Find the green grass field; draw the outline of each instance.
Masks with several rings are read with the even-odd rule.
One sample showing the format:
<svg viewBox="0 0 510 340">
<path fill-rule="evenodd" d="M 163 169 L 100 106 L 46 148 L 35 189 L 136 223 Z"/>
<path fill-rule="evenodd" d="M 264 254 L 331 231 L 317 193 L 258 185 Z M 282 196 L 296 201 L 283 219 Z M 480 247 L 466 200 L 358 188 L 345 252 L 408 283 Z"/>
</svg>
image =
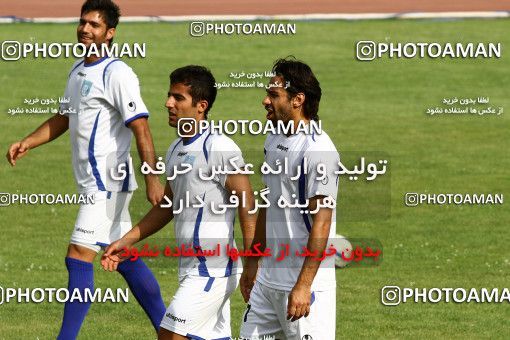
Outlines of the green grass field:
<svg viewBox="0 0 510 340">
<path fill-rule="evenodd" d="M 147 58 L 127 60 L 140 79 L 143 98 L 151 113 L 150 123 L 157 151 L 163 156 L 176 133 L 168 127 L 164 103 L 168 89 L 168 75 L 174 68 L 188 64 L 203 64 L 210 68 L 218 81 L 229 81 L 230 72 L 262 72 L 270 69 L 274 59 L 292 54 L 310 64 L 319 79 L 323 92 L 320 110 L 324 130 L 331 136 L 341 154 L 385 153 L 390 158 L 389 173 L 384 177 L 386 194 L 378 200 L 367 198 L 339 208 L 338 215 L 352 214 L 353 219 L 337 222 L 337 232 L 348 237 L 378 239 L 383 246 L 384 260 L 379 266 L 337 270 L 337 339 L 374 338 L 405 338 L 506 339 L 510 333 L 510 309 L 507 304 L 409 303 L 394 307 L 382 306 L 379 292 L 384 285 L 425 288 L 436 287 L 510 287 L 510 257 L 508 250 L 510 213 L 506 205 L 425 205 L 412 208 L 404 206 L 405 192 L 450 193 L 501 193 L 510 198 L 509 118 L 510 100 L 507 93 L 510 75 L 508 20 L 417 21 L 298 22 L 296 36 L 227 36 L 189 37 L 189 24 L 140 23 L 119 25 L 116 42 L 147 42 Z M 0 206 L 0 287 L 66 287 L 67 281 L 64 258 L 78 206 Z M 8 108 L 23 106 L 24 98 L 61 97 L 72 61 L 61 58 L 0 62 L 0 111 L 2 115 L 0 149 L 4 154 L 10 144 L 29 133 L 49 116 L 43 115 L 7 115 Z M 6 161 L 0 162 L 0 193 L 73 193 L 75 189 L 70 160 L 69 138 L 67 134 L 56 141 L 32 151 L 12 169 Z M 401 42 L 501 42 L 504 51 L 500 59 L 382 59 L 369 62 L 356 61 L 354 47 L 358 40 Z M 80 339 L 154 339 L 155 335 L 148 320 L 131 294 L 129 304 L 97 304 L 92 306 L 81 330 Z M 0 339 L 51 339 L 58 334 L 64 305 L 58 303 L 22 304 L 0 304 Z M 261 103 L 265 91 L 258 89 L 220 89 L 210 119 L 265 119 Z M 74 42 L 75 25 L 11 24 L 0 26 L 0 39 L 39 42 Z M 501 116 L 450 115 L 428 116 L 426 108 L 440 106 L 443 98 L 470 98 L 479 96 L 490 97 L 490 106 L 505 108 Z M 159 280 L 166 304 L 170 301 L 178 285 L 176 266 L 162 259 L 147 261 Z M 233 136 L 248 160 L 261 161 L 264 136 Z M 103 272 L 96 266 L 96 287 L 126 287 L 120 275 Z M 232 334 L 237 336 L 245 303 L 237 291 L 232 298 Z M 136 222 L 150 208 L 142 189 L 137 191 L 131 205 L 132 218 Z M 339 190 L 359 190 L 365 183 L 348 183 L 344 178 Z M 155 236 L 159 241 L 172 237 L 174 227 L 168 226 Z M 363 216 L 373 205 L 382 205 L 378 213 Z M 261 187 L 260 178 L 254 177 L 252 183 L 256 189 Z"/>
</svg>

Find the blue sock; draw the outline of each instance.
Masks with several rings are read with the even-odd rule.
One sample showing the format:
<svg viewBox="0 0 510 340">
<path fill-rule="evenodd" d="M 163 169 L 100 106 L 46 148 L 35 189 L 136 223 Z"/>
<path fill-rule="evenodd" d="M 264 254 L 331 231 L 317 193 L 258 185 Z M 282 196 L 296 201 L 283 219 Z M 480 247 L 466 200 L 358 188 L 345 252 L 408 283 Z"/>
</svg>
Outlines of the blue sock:
<svg viewBox="0 0 510 340">
<path fill-rule="evenodd" d="M 141 259 L 137 259 L 136 261 L 127 260 L 119 264 L 117 271 L 118 270 L 127 282 L 133 294 L 146 313 L 149 317 L 157 333 L 158 332 L 160 324 L 166 310 L 166 308 L 161 295 L 159 284 L 151 271 Z"/>
<path fill-rule="evenodd" d="M 65 303 L 62 325 L 57 339 L 62 340 L 75 339 L 77 336 L 86 315 L 92 302 L 79 302 L 75 301 Z M 89 288 L 91 291 L 94 289 L 93 264 L 72 258 L 66 257 L 65 260 L 66 266 L 69 274 L 68 289 L 71 297 L 74 289 L 79 289 L 83 298 L 84 294 L 85 288 Z"/>
</svg>

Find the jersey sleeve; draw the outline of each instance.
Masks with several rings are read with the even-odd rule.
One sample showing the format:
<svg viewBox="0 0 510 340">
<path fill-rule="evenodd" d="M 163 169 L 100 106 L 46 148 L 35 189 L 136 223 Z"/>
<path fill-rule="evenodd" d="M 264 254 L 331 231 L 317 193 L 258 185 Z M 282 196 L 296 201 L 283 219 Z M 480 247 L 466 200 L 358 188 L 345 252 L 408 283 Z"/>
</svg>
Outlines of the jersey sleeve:
<svg viewBox="0 0 510 340">
<path fill-rule="evenodd" d="M 126 126 L 131 122 L 139 118 L 148 117 L 149 115 L 147 108 L 141 97 L 138 77 L 136 75 L 128 66 L 120 62 L 116 62 L 109 68 L 105 85 L 110 96 L 113 102 L 113 105 L 120 113 Z"/>
<path fill-rule="evenodd" d="M 336 200 L 337 199 L 338 183 L 338 175 L 334 173 L 338 168 L 338 163 L 340 159 L 338 151 L 329 149 L 327 150 L 310 150 L 304 154 L 307 164 L 306 186 L 305 190 L 306 198 L 308 199 L 319 195 L 330 196 Z"/>
<path fill-rule="evenodd" d="M 215 139 L 212 144 L 211 147 L 210 166 L 216 167 L 221 166 L 221 168 L 229 171 L 233 171 L 238 167 L 243 170 L 245 164 L 242 153 L 240 149 L 235 143 L 234 141 L 227 137 L 223 136 Z M 225 189 L 225 184 L 228 174 L 216 174 L 213 180 L 219 183 Z"/>
<path fill-rule="evenodd" d="M 76 102 L 75 98 L 72 98 L 70 92 L 71 92 L 69 88 L 70 84 L 70 80 L 76 70 L 83 62 L 84 61 L 78 61 L 73 64 L 73 65 L 67 79 L 66 86 L 64 92 L 64 96 L 62 101 L 60 102 L 59 107 L 59 114 L 69 117 L 69 110 L 72 106 L 73 105 L 71 104 Z M 74 108 L 75 110 L 79 108 Z"/>
</svg>

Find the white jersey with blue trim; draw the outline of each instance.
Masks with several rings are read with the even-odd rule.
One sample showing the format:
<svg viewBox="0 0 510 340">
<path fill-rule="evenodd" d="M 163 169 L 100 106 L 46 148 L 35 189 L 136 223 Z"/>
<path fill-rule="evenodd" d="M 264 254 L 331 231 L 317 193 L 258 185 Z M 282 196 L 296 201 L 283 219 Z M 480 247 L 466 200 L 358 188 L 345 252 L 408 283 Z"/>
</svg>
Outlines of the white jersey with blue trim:
<svg viewBox="0 0 510 340">
<path fill-rule="evenodd" d="M 113 179 L 110 173 L 110 169 L 117 169 L 120 164 L 125 163 L 129 165 L 129 159 L 132 135 L 132 131 L 127 125 L 132 121 L 141 117 L 148 117 L 148 111 L 141 98 L 138 78 L 129 66 L 118 59 L 105 57 L 93 63 L 85 64 L 83 60 L 74 64 L 69 76 L 64 96 L 69 99 L 69 103 L 62 103 L 59 111 L 69 117 L 69 126 L 72 149 L 72 160 L 75 178 L 80 193 L 87 193 L 99 191 L 134 191 L 137 187 L 133 169 L 129 169 L 129 174 L 123 180 Z"/>
<path fill-rule="evenodd" d="M 232 170 L 233 168 L 229 160 L 237 158 L 234 163 L 240 167 L 244 166 L 244 162 L 240 148 L 229 138 L 224 135 L 214 134 L 208 130 L 186 141 L 181 138 L 174 141 L 168 149 L 166 160 L 167 176 L 175 176 L 175 170 L 183 170 L 191 164 L 191 171 L 176 176 L 174 180 L 170 180 L 169 184 L 173 194 L 172 211 L 180 210 L 181 205 L 184 204 L 181 212 L 174 214 L 174 228 L 177 245 L 204 251 L 220 249 L 220 256 L 184 256 L 179 258 L 179 276 L 194 275 L 209 277 L 223 277 L 242 272 L 241 260 L 234 262 L 226 255 L 226 246 L 235 247 L 234 234 L 234 222 L 237 209 L 232 207 L 218 213 L 219 204 L 228 204 L 231 193 L 225 189 L 226 174 L 217 174 L 213 177 L 211 172 L 213 167 Z M 198 171 L 202 171 L 202 177 L 207 176 L 214 178 L 204 180 L 200 178 Z M 213 203 L 216 211 L 210 209 Z"/>
<path fill-rule="evenodd" d="M 280 208 L 277 201 L 282 197 L 292 205 L 296 202 L 305 205 L 307 200 L 317 195 L 331 196 L 336 202 L 338 186 L 338 176 L 333 172 L 338 169 L 339 155 L 333 143 L 327 134 L 323 130 L 321 134 L 311 134 L 300 133 L 289 136 L 272 134 L 267 136 L 264 147 L 265 161 L 271 168 L 276 169 L 281 165 L 282 169 L 280 174 L 271 174 L 263 175 L 264 182 L 269 191 L 268 197 L 270 204 L 266 211 L 266 246 L 271 248 L 273 257 L 264 257 L 257 279 L 261 283 L 272 288 L 287 291 L 291 291 L 296 283 L 305 257 L 297 256 L 296 252 L 303 253 L 303 249 L 307 244 L 313 222 L 310 214 L 303 213 L 307 208 L 289 207 Z M 319 291 L 331 289 L 336 286 L 334 267 L 334 256 L 329 256 L 322 262 L 313 282 L 312 290 Z M 335 237 L 336 231 L 336 207 L 332 213 L 332 221 L 330 229 L 329 238 Z M 326 170 L 324 179 L 318 170 L 318 164 L 323 164 Z"/>
</svg>

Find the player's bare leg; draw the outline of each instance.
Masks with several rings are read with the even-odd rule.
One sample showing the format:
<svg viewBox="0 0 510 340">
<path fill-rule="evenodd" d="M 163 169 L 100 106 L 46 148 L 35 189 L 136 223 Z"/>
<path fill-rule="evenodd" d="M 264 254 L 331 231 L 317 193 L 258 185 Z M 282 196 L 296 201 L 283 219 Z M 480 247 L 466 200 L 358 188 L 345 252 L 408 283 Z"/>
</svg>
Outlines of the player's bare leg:
<svg viewBox="0 0 510 340">
<path fill-rule="evenodd" d="M 170 331 L 163 328 L 160 328 L 158 334 L 158 340 L 188 340 L 188 338 L 184 336 L 180 335 Z"/>
<path fill-rule="evenodd" d="M 67 257 L 72 258 L 86 262 L 92 263 L 94 260 L 97 253 L 91 249 L 79 245 L 73 244 L 69 244 L 67 253 Z"/>
</svg>

